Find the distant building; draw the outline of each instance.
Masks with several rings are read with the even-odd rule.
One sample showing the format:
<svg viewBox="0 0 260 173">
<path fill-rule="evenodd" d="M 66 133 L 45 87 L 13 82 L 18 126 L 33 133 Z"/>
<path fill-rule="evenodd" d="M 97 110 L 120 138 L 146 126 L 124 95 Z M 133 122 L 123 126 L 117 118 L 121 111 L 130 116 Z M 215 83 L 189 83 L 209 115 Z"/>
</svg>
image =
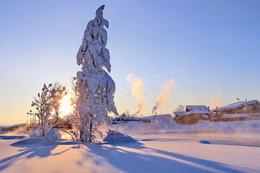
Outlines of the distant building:
<svg viewBox="0 0 260 173">
<path fill-rule="evenodd" d="M 249 118 L 250 117 L 255 117 L 257 120 L 257 116 L 258 118 L 260 114 L 260 102 L 257 100 L 251 100 L 249 101 L 241 101 L 234 103 L 218 108 L 214 109 L 215 115 L 219 118 L 226 119 L 241 120 L 245 120 Z M 247 115 L 249 116 L 244 116 Z"/>
<path fill-rule="evenodd" d="M 174 112 L 175 116 L 175 119 L 176 123 L 183 124 L 195 124 L 199 122 L 200 120 L 207 119 L 210 114 L 213 114 L 213 111 L 209 109 L 210 108 L 204 105 L 187 105 L 186 107 L 186 111 L 178 111 Z"/>
<path fill-rule="evenodd" d="M 257 100 L 252 100 L 248 101 L 241 101 L 231 104 L 218 108 L 212 110 L 220 115 L 229 114 L 241 114 L 245 113 L 254 114 L 258 114 L 260 110 L 260 102 Z"/>
<path fill-rule="evenodd" d="M 249 120 L 260 119 L 260 103 L 258 100 L 254 100 L 246 101 L 248 100 L 244 101 L 241 101 L 234 103 L 221 107 L 211 110 L 207 106 L 203 105 L 187 105 L 186 107 L 186 111 L 178 111 L 174 112 L 175 116 L 174 120 L 175 119 L 176 123 L 183 124 L 195 124 L 199 122 L 200 120 L 221 121 L 236 121 Z"/>
<path fill-rule="evenodd" d="M 190 112 L 203 113 L 208 113 L 209 111 L 209 107 L 208 107 L 204 105 L 187 105 L 186 108 L 186 112 Z"/>
</svg>

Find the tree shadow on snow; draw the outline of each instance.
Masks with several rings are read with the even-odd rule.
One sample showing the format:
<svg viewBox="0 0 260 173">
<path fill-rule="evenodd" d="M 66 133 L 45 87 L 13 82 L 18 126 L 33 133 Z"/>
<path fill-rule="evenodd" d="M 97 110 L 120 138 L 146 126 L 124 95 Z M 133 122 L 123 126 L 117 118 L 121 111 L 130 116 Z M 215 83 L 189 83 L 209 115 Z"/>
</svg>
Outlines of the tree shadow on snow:
<svg viewBox="0 0 260 173">
<path fill-rule="evenodd" d="M 18 139 L 22 139 L 26 137 L 24 136 L 0 136 L 0 139 L 5 140 L 9 140 Z"/>
<path fill-rule="evenodd" d="M 29 159 L 37 156 L 41 158 L 58 155 L 63 153 L 69 150 L 75 146 L 73 146 L 64 150 L 60 152 L 55 153 L 51 153 L 51 151 L 55 149 L 58 145 L 73 145 L 70 143 L 57 143 L 48 145 L 44 144 L 44 139 L 41 137 L 37 137 L 35 138 L 30 138 L 15 142 L 16 143 L 11 144 L 12 147 L 16 147 L 20 148 L 18 151 L 19 153 L 5 158 L 1 160 L 0 161 L 0 172 L 13 164 L 17 161 L 22 158 L 26 158 Z M 77 144 L 75 143 L 74 143 L 72 144 Z"/>
<path fill-rule="evenodd" d="M 253 172 L 256 170 L 249 170 L 244 168 L 238 167 L 231 165 L 220 163 L 208 160 L 192 157 L 165 151 L 156 149 L 150 148 L 145 147 L 143 143 L 139 142 L 133 142 L 126 143 L 121 143 L 103 144 L 84 144 L 91 150 L 85 152 L 84 157 L 87 159 L 92 157 L 93 161 L 97 166 L 104 165 L 102 162 L 107 162 L 117 168 L 121 171 L 128 172 L 139 172 L 137 173 L 146 172 L 150 173 L 155 172 L 162 172 L 166 173 L 169 172 L 191 172 L 195 173 L 210 172 L 248 172 L 248 171 Z M 98 156 L 95 161 L 95 155 Z M 84 163 L 84 160 L 80 161 Z"/>
</svg>

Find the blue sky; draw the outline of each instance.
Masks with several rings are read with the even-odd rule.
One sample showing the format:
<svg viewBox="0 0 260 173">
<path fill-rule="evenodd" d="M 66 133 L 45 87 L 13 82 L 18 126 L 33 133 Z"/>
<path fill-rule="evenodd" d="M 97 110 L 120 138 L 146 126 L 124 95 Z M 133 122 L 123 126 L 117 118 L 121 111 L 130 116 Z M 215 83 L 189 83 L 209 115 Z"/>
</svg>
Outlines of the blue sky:
<svg viewBox="0 0 260 173">
<path fill-rule="evenodd" d="M 110 49 L 112 69 L 111 75 L 116 83 L 117 90 L 115 96 L 115 101 L 119 112 L 127 111 L 135 112 L 137 101 L 131 94 L 131 85 L 124 80 L 129 73 L 134 73 L 138 77 L 142 78 L 146 87 L 144 108 L 142 114 L 149 115 L 162 87 L 163 83 L 171 79 L 176 81 L 169 101 L 161 107 L 161 113 L 171 113 L 179 104 L 201 104 L 210 105 L 210 101 L 218 102 L 222 106 L 236 101 L 236 97 L 243 99 L 260 99 L 260 79 L 259 74 L 260 56 L 260 1 L 220 0 L 216 1 L 198 0 L 166 0 L 158 1 L 144 0 L 140 1 L 136 0 L 91 1 L 49 0 L 42 1 L 24 0 L 2 0 L 0 4 L 0 56 L 1 60 L 0 67 L 0 76 L 1 80 L 0 91 L 0 124 L 24 122 L 29 119 L 26 113 L 30 108 L 31 99 L 41 90 L 43 83 L 50 83 L 56 81 L 69 85 L 70 80 L 80 68 L 76 65 L 76 54 L 81 43 L 84 30 L 88 22 L 95 17 L 95 11 L 100 5 L 105 4 L 104 16 L 110 23 L 107 48 Z"/>
</svg>

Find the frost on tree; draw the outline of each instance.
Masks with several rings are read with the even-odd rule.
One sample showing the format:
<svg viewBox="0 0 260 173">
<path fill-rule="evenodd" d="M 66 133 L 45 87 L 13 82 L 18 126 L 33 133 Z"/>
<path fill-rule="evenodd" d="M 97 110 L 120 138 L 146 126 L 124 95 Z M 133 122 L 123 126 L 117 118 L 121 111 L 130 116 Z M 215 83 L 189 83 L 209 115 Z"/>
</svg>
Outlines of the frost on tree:
<svg viewBox="0 0 260 173">
<path fill-rule="evenodd" d="M 76 87 L 78 98 L 76 102 L 76 109 L 78 113 L 80 121 L 80 125 L 79 129 L 80 133 L 80 140 L 83 142 L 94 142 L 95 133 L 99 132 L 98 128 L 101 124 L 111 122 L 107 112 L 112 112 L 117 115 L 118 114 L 113 100 L 114 99 L 115 85 L 113 80 L 108 73 L 111 71 L 110 56 L 109 51 L 106 47 L 107 39 L 107 33 L 104 27 L 104 25 L 107 29 L 109 24 L 107 20 L 103 18 L 103 11 L 105 6 L 103 5 L 97 9 L 95 19 L 90 21 L 87 25 L 81 45 L 77 54 L 77 64 L 82 66 L 81 71 L 77 71 L 77 76 Z"/>
<path fill-rule="evenodd" d="M 61 86 L 58 82 L 53 84 L 49 84 L 49 85 L 44 84 L 41 93 L 38 93 L 37 97 L 34 97 L 31 106 L 35 108 L 35 111 L 29 110 L 31 111 L 27 112 L 28 115 L 37 116 L 39 120 L 39 127 L 41 130 L 41 136 L 45 136 L 48 131 L 57 123 L 60 103 L 61 98 L 68 93 L 66 93 L 66 88 Z M 55 122 L 51 121 L 51 118 L 55 119 Z M 52 117 L 53 113 L 55 115 Z"/>
</svg>

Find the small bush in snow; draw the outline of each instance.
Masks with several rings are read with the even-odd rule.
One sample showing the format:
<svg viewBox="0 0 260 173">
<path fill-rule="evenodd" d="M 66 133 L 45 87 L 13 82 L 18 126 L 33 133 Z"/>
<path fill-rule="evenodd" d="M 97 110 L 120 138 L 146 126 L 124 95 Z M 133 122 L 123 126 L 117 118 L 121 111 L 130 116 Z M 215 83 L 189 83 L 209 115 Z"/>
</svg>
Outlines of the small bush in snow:
<svg viewBox="0 0 260 173">
<path fill-rule="evenodd" d="M 37 137 L 41 136 L 41 133 L 39 129 L 34 129 L 29 132 L 29 137 Z"/>
<path fill-rule="evenodd" d="M 45 139 L 45 144 L 55 144 L 53 143 L 57 142 L 61 141 L 61 136 L 59 132 L 58 133 L 58 129 L 53 129 L 51 130 L 46 134 Z"/>
</svg>

